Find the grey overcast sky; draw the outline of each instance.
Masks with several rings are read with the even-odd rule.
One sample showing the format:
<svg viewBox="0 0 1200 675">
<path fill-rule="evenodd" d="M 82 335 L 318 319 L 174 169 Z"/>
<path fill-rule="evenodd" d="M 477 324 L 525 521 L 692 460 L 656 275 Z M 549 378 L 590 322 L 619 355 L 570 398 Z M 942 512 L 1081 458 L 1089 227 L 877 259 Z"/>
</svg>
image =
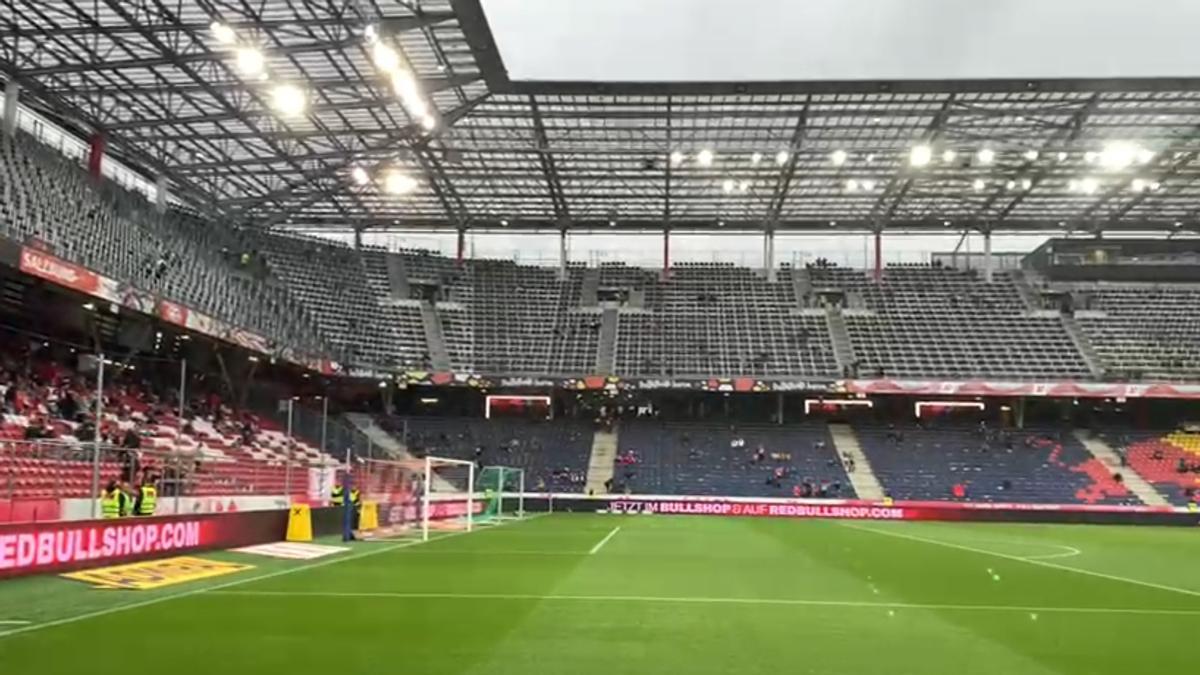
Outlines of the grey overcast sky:
<svg viewBox="0 0 1200 675">
<path fill-rule="evenodd" d="M 1200 0 L 830 0 L 481 0 L 512 80 L 656 81 L 758 81 L 793 80 L 1200 77 Z"/>
</svg>

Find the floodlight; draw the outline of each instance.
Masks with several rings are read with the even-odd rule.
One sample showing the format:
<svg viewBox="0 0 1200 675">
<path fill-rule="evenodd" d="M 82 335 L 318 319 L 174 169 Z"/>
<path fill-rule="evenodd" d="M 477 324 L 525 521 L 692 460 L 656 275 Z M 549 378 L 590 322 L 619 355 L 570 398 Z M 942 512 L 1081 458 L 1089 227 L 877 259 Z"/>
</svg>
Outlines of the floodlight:
<svg viewBox="0 0 1200 675">
<path fill-rule="evenodd" d="M 861 181 L 861 186 L 863 190 L 869 192 L 874 190 L 876 186 L 876 181 L 872 179 L 865 179 Z"/>
<path fill-rule="evenodd" d="M 1097 192 L 1099 188 L 1099 182 L 1094 178 L 1085 178 L 1080 181 L 1080 190 L 1086 194 L 1093 194 Z"/>
<path fill-rule="evenodd" d="M 707 166 L 711 166 L 714 160 L 714 154 L 712 150 L 708 149 L 702 149 L 697 156 L 697 161 L 699 165 L 707 167 Z"/>
<path fill-rule="evenodd" d="M 367 185 L 370 181 L 370 177 L 367 171 L 361 167 L 355 167 L 352 171 L 352 179 L 359 185 Z"/>
<path fill-rule="evenodd" d="M 978 178 L 973 181 L 973 188 L 976 192 L 980 192 L 984 190 L 986 186 L 986 181 L 980 178 Z"/>
<path fill-rule="evenodd" d="M 722 188 L 725 193 L 729 194 L 733 192 L 735 188 L 735 182 L 731 179 L 725 179 L 722 184 Z"/>
<path fill-rule="evenodd" d="M 957 156 L 956 150 L 950 149 L 945 149 L 942 154 L 942 161 L 948 164 L 954 162 Z"/>
<path fill-rule="evenodd" d="M 230 45 L 236 42 L 236 35 L 233 29 L 227 25 L 219 21 L 213 21 L 210 27 L 211 32 L 219 44 L 226 45 Z"/>
<path fill-rule="evenodd" d="M 372 57 L 375 64 L 380 70 L 390 73 L 399 69 L 400 63 L 400 59 L 399 55 L 393 48 L 382 42 L 376 42 L 372 48 Z"/>
<path fill-rule="evenodd" d="M 762 154 L 759 152 L 755 152 L 751 155 L 750 160 L 753 165 L 756 165 L 760 163 L 762 159 Z"/>
<path fill-rule="evenodd" d="M 679 151 L 672 151 L 669 156 L 670 162 L 672 166 L 678 166 L 682 164 L 685 158 L 684 154 Z"/>
<path fill-rule="evenodd" d="M 1066 161 L 1068 157 L 1068 153 L 1066 152 L 1061 152 L 1057 153 L 1057 160 L 1060 162 Z"/>
<path fill-rule="evenodd" d="M 435 130 L 437 126 L 437 120 L 433 115 L 427 114 L 422 117 L 421 122 L 422 127 L 427 131 L 431 131 Z"/>
<path fill-rule="evenodd" d="M 848 179 L 845 183 L 845 188 L 847 192 L 856 192 L 860 189 L 860 184 L 858 180 L 854 179 Z"/>
<path fill-rule="evenodd" d="M 402 195 L 410 193 L 416 188 L 417 184 L 416 180 L 399 170 L 391 170 L 386 175 L 384 184 L 386 192 L 395 195 Z"/>
<path fill-rule="evenodd" d="M 1155 154 L 1153 151 L 1146 148 L 1139 148 L 1136 154 L 1137 154 L 1136 158 L 1138 163 L 1144 165 L 1149 163 L 1154 160 Z"/>
<path fill-rule="evenodd" d="M 1146 190 L 1148 186 L 1147 181 L 1138 177 L 1131 182 L 1130 189 L 1135 192 L 1142 192 Z"/>
<path fill-rule="evenodd" d="M 265 60 L 261 51 L 252 47 L 244 47 L 237 50 L 236 59 L 236 63 L 239 70 L 242 74 L 248 77 L 256 77 L 262 75 L 265 71 Z"/>
<path fill-rule="evenodd" d="M 1023 154 L 1023 158 L 1027 161 L 1032 162 L 1037 160 L 1040 155 L 1038 151 L 1034 149 L 1028 149 Z"/>
<path fill-rule="evenodd" d="M 273 103 L 277 111 L 284 116 L 291 117 L 303 114 L 307 105 L 306 95 L 303 91 L 294 85 L 286 84 L 280 84 L 273 89 L 272 94 Z"/>
<path fill-rule="evenodd" d="M 1099 156 L 1099 160 L 1102 167 L 1111 171 L 1117 171 L 1125 169 L 1132 165 L 1137 158 L 1139 148 L 1131 143 L 1120 141 L 1113 141 L 1106 144 Z"/>
<path fill-rule="evenodd" d="M 789 155 L 788 151 L 784 150 L 780 150 L 775 156 L 775 160 L 778 165 L 782 165 L 786 163 L 789 159 Z"/>
<path fill-rule="evenodd" d="M 910 154 L 910 164 L 914 167 L 923 167 L 928 165 L 932 158 L 932 148 L 928 145 L 923 144 L 912 147 Z"/>
<path fill-rule="evenodd" d="M 995 151 L 990 148 L 986 147 L 978 150 L 976 157 L 980 164 L 985 166 L 990 165 L 995 161 L 996 155 Z"/>
<path fill-rule="evenodd" d="M 749 180 L 742 180 L 739 184 L 738 188 L 740 192 L 745 193 L 749 190 L 751 183 Z"/>
<path fill-rule="evenodd" d="M 848 160 L 848 154 L 845 150 L 837 149 L 830 154 L 830 161 L 836 166 L 841 166 Z"/>
<path fill-rule="evenodd" d="M 1033 180 L 1029 178 L 1025 178 L 1021 180 L 1021 185 L 1024 190 L 1028 190 L 1032 189 L 1033 185 Z"/>
</svg>

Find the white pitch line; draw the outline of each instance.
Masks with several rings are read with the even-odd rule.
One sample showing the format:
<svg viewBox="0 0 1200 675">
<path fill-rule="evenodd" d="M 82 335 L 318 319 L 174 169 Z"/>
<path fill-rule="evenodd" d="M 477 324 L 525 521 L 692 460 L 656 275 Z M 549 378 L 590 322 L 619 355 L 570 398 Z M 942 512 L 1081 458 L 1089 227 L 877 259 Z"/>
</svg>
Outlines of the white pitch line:
<svg viewBox="0 0 1200 675">
<path fill-rule="evenodd" d="M 1063 558 L 1077 556 L 1083 554 L 1080 549 L 1070 546 L 1054 544 L 1046 544 L 1046 546 L 1053 546 L 1059 548 L 1066 549 L 1064 553 L 1024 556 L 1027 560 L 1045 560 Z"/>
<path fill-rule="evenodd" d="M 845 523 L 840 524 L 845 527 L 876 534 L 915 541 L 987 555 L 1057 570 L 1071 572 L 1089 576 L 1162 590 L 1200 598 L 1200 591 L 1171 586 L 1115 575 L 1062 565 L 1041 559 L 1011 555 L 965 545 L 941 541 L 910 534 L 889 531 Z"/>
<path fill-rule="evenodd" d="M 1190 610 L 1139 608 L 1079 607 L 1043 607 L 1037 606 L 936 604 L 773 598 L 699 597 L 560 595 L 444 593 L 430 592 L 362 592 L 313 591 L 231 591 L 215 590 L 214 595 L 221 595 L 266 598 L 275 597 L 281 598 L 370 599 L 522 600 L 548 601 L 705 604 L 823 607 L 967 611 L 1071 613 L 1084 614 L 1111 614 L 1200 616 L 1200 609 Z"/>
<path fill-rule="evenodd" d="M 0 619 L 0 625 L 27 625 L 32 623 L 31 621 L 23 620 L 8 620 Z"/>
<path fill-rule="evenodd" d="M 589 550 L 589 555 L 593 555 L 600 551 L 603 546 L 621 529 L 620 526 L 616 526 L 601 540 Z"/>
<path fill-rule="evenodd" d="M 155 605 L 163 602 L 217 591 L 250 583 L 279 577 L 294 573 L 360 559 L 421 544 L 442 540 L 470 533 L 464 530 L 430 538 L 428 542 L 419 540 L 379 547 L 348 556 L 331 558 L 308 564 L 210 586 L 157 597 L 142 601 L 107 608 L 51 621 L 0 631 L 0 639 L 41 629 L 70 624 L 85 620 L 109 615 L 124 611 Z M 545 514 L 535 514 L 522 521 L 512 522 L 526 522 Z"/>
</svg>

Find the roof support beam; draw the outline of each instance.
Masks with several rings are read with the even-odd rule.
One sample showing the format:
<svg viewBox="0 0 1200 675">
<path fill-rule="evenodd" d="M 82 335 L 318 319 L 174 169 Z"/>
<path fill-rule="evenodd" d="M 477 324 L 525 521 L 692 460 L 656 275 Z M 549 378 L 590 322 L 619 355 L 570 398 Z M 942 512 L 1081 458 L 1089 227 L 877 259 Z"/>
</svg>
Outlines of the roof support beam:
<svg viewBox="0 0 1200 675">
<path fill-rule="evenodd" d="M 1072 143 L 1081 135 L 1089 116 L 1099 104 L 1100 94 L 1095 94 L 1071 116 L 1070 120 L 1049 137 L 1039 150 L 1039 157 L 1063 142 Z M 1041 167 L 1031 175 L 1026 177 L 1030 180 L 1029 187 L 1023 189 L 999 212 L 997 220 L 1002 221 L 1010 215 L 1038 186 L 1052 171 L 1050 164 L 1044 162 Z M 978 217 L 985 218 L 988 211 L 996 201 L 1000 199 L 1006 189 L 1007 180 L 1005 180 L 979 209 Z M 1029 172 L 1035 161 L 1026 160 L 1010 179 L 1014 180 Z"/>
<path fill-rule="evenodd" d="M 885 223 L 892 220 L 896 212 L 913 185 L 915 178 L 913 167 L 906 163 L 903 168 L 889 180 L 886 187 L 872 209 L 872 220 Z M 946 97 L 941 107 L 928 124 L 918 140 L 919 143 L 932 144 L 938 140 L 955 104 L 955 95 L 951 94 Z"/>
<path fill-rule="evenodd" d="M 808 126 L 808 115 L 811 96 L 808 96 L 798 115 L 797 119 L 788 148 L 788 157 L 774 187 L 763 224 L 767 227 L 772 227 L 778 222 L 788 194 L 799 160 L 799 151 L 802 145 Z"/>
<path fill-rule="evenodd" d="M 539 161 L 554 208 L 557 219 L 565 226 L 570 220 L 570 213 L 558 174 L 554 158 L 540 113 L 536 97 L 529 95 L 529 102 L 533 120 L 534 139 L 538 150 Z"/>
</svg>

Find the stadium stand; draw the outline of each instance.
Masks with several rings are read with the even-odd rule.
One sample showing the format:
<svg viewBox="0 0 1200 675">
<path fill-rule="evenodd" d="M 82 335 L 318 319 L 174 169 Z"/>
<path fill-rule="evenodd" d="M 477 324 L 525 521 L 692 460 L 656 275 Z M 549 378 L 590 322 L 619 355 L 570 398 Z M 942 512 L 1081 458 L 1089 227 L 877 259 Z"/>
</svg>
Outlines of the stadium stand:
<svg viewBox="0 0 1200 675">
<path fill-rule="evenodd" d="M 236 411 L 214 394 L 192 398 L 180 420 L 176 401 L 155 394 L 147 381 L 124 370 L 105 386 L 105 413 L 101 426 L 103 479 L 132 478 L 137 466 L 161 475 L 164 494 L 198 496 L 254 494 L 285 494 L 285 486 L 302 493 L 307 487 L 307 470 L 300 467 L 332 463 L 314 445 L 293 438 L 290 463 L 287 435 L 272 419 L 252 413 Z M 8 342 L 0 352 L 0 388 L 3 392 L 4 409 L 0 429 L 0 500 L 87 497 L 91 490 L 93 442 L 95 438 L 94 391 L 84 375 L 44 351 Z M 286 474 L 289 464 L 293 469 L 290 481 Z"/>
<path fill-rule="evenodd" d="M 925 428 L 913 425 L 887 427 L 874 425 L 855 426 L 855 431 L 875 473 L 890 497 L 903 500 L 954 500 L 954 485 L 963 485 L 966 500 L 994 502 L 1120 504 L 1140 503 L 1113 476 L 1111 472 L 1072 436 L 1049 429 L 1018 432 L 999 432 L 983 427 L 938 424 Z"/>
<path fill-rule="evenodd" d="M 844 293 L 846 307 L 857 311 L 845 317 L 860 376 L 911 377 L 940 377 L 1055 378 L 1088 379 L 1091 373 L 1058 318 L 1031 317 L 1009 275 L 998 274 L 991 283 L 980 280 L 974 272 L 931 266 L 888 266 L 879 284 L 863 271 L 823 266 L 809 271 L 816 291 L 831 289 Z"/>
<path fill-rule="evenodd" d="M 679 494 L 745 496 L 800 496 L 807 484 L 807 496 L 854 498 L 854 493 L 825 425 L 723 425 L 704 423 L 668 423 L 646 420 L 621 421 L 616 472 L 614 476 L 614 493 L 627 491 L 648 494 Z"/>
<path fill-rule="evenodd" d="M 1080 301 L 1075 307 L 1085 307 L 1087 311 L 1077 312 L 1076 319 L 1092 344 L 1108 372 L 1126 379 L 1183 379 L 1200 377 L 1200 289 L 1194 285 L 1158 286 L 1142 286 L 1130 284 L 1125 287 L 1103 287 L 1086 291 L 1077 291 Z"/>
<path fill-rule="evenodd" d="M 582 492 L 585 483 L 588 459 L 591 448 L 592 432 L 589 423 L 573 420 L 550 420 L 542 421 L 511 419 L 488 420 L 462 417 L 415 417 L 389 417 L 380 419 L 379 424 L 396 436 L 402 437 L 409 451 L 418 456 L 433 455 L 454 459 L 472 459 L 480 465 L 500 465 L 526 469 L 526 489 L 564 492 Z"/>
<path fill-rule="evenodd" d="M 1105 435 L 1123 450 L 1128 467 L 1135 471 L 1149 482 L 1174 505 L 1181 506 L 1200 501 L 1200 434 L 1192 432 L 1174 431 L 1169 433 L 1150 433 L 1110 432 Z"/>
<path fill-rule="evenodd" d="M 184 214 L 158 215 L 143 197 L 108 184 L 102 191 L 92 187 L 80 166 L 20 133 L 13 140 L 0 143 L 0 231 L 19 242 L 32 241 L 69 260 L 221 318 L 234 325 L 260 332 L 276 341 L 296 347 L 322 351 L 322 335 L 308 323 L 308 313 L 267 273 L 252 275 L 236 268 L 221 256 L 221 240 L 236 242 L 236 235 L 226 229 L 223 234 L 198 234 L 207 228 Z M 222 232 L 222 227 L 212 227 L 212 233 Z"/>
<path fill-rule="evenodd" d="M 622 288 L 644 296 L 643 310 L 620 313 L 616 347 L 616 364 L 618 373 L 650 375 L 708 374 L 834 376 L 838 370 L 825 317 L 799 315 L 789 282 L 769 282 L 750 270 L 730 264 L 700 263 L 675 265 L 667 282 L 643 271 L 609 265 L 601 268 L 601 285 Z"/>
</svg>

